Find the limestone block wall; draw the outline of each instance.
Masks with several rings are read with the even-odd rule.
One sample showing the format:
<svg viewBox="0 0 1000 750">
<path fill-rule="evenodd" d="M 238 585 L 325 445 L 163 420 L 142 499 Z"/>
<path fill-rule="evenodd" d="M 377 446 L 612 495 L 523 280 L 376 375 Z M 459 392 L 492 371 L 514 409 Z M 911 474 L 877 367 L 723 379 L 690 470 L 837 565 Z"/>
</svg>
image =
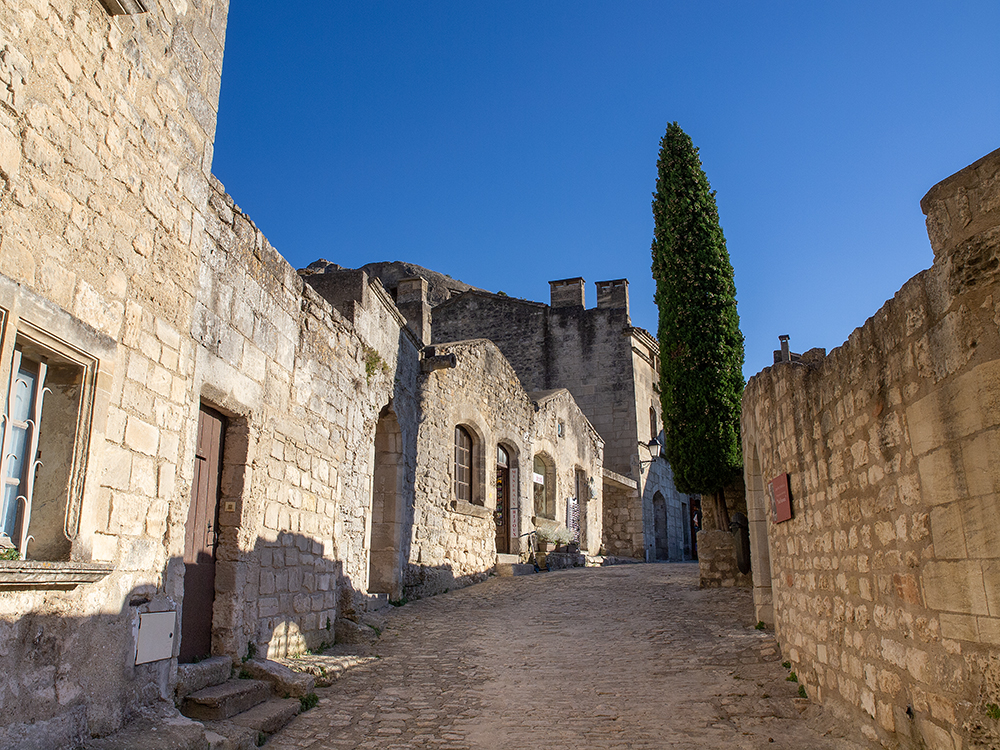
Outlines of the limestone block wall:
<svg viewBox="0 0 1000 750">
<path fill-rule="evenodd" d="M 583 414 L 568 390 L 558 389 L 554 391 L 530 393 L 529 397 L 539 409 L 535 414 L 532 445 L 534 454 L 543 454 L 554 462 L 555 474 L 555 512 L 552 519 L 558 526 L 568 527 L 569 498 L 575 498 L 579 504 L 580 550 L 596 555 L 600 550 L 603 531 L 603 483 L 601 479 L 603 464 L 603 441 Z M 533 509 L 529 505 L 526 511 L 534 515 Z M 545 522 L 537 521 L 535 527 Z"/>
<path fill-rule="evenodd" d="M 434 342 L 480 337 L 493 341 L 511 363 L 528 392 L 567 387 L 583 412 L 605 440 L 605 464 L 619 473 L 630 472 L 630 458 L 635 452 L 636 408 L 631 368 L 630 327 L 627 307 L 609 307 L 586 309 L 581 306 L 552 308 L 543 304 L 472 290 L 456 296 L 434 308 L 432 314 Z"/>
<path fill-rule="evenodd" d="M 609 481 L 606 475 L 603 485 L 603 547 L 605 554 L 644 560 L 646 543 L 645 523 L 643 503 L 636 481 L 619 474 L 620 479 Z"/>
<path fill-rule="evenodd" d="M 369 583 L 375 439 L 379 414 L 391 404 L 403 440 L 400 492 L 412 494 L 415 455 L 417 346 L 378 283 L 362 278 L 351 322 L 298 275 L 215 182 L 211 203 L 215 213 L 208 225 L 193 332 L 199 346 L 195 381 L 200 400 L 230 416 L 223 452 L 226 457 L 213 634 L 216 653 L 243 654 L 249 641 L 270 657 L 295 654 L 333 640 L 333 621 L 362 602 Z"/>
<path fill-rule="evenodd" d="M 495 345 L 485 339 L 434 345 L 435 356 L 455 355 L 457 366 L 428 372 L 420 377 L 420 410 L 423 418 L 418 435 L 414 517 L 411 550 L 404 578 L 404 592 L 409 598 L 431 594 L 485 579 L 496 563 L 496 535 L 494 519 L 497 445 L 504 445 L 516 470 L 512 496 L 518 512 L 519 534 L 530 529 L 533 407 L 511 366 Z M 457 499 L 454 491 L 455 426 L 463 426 L 472 435 L 472 503 Z"/>
<path fill-rule="evenodd" d="M 784 651 L 812 699 L 847 707 L 869 737 L 889 747 L 973 748 L 1000 745 L 1000 726 L 987 707 L 1000 702 L 1000 548 L 996 531 L 1000 510 L 995 448 L 1000 431 L 1000 150 L 933 187 L 922 202 L 935 257 L 933 266 L 907 282 L 889 302 L 828 357 L 821 351 L 807 352 L 799 363 L 775 364 L 750 380 L 743 399 L 743 436 L 756 598 L 760 619 L 767 619 L 772 597 L 774 626 Z M 770 478 L 789 473 L 793 520 L 774 525 L 765 488 Z"/>
<path fill-rule="evenodd" d="M 699 585 L 704 588 L 733 587 L 750 587 L 752 582 L 751 574 L 742 574 L 738 569 L 735 552 L 735 537 L 730 532 L 713 529 L 698 531 L 697 541 L 699 560 Z"/>
<path fill-rule="evenodd" d="M 170 561 L 168 511 L 185 493 L 191 476 L 189 396 L 195 358 L 189 332 L 203 233 L 228 4 L 225 0 L 153 4 L 148 14 L 112 17 L 94 0 L 30 0 L 0 5 L 0 314 L 4 326 L 0 374 L 6 392 L 14 348 L 29 341 L 79 361 L 84 385 L 80 411 L 84 433 L 74 444 L 67 508 L 33 513 L 31 529 L 64 540 L 54 545 L 28 546 L 27 557 L 53 560 L 43 576 L 0 595 L 0 746 L 69 746 L 75 738 L 115 730 L 136 708 L 168 692 L 170 661 L 134 666 L 134 632 L 141 612 L 172 607 L 165 584 Z M 78 585 L 61 584 L 88 566 L 104 569 Z M 0 585 L 15 581 L 17 564 L 0 562 Z"/>
</svg>

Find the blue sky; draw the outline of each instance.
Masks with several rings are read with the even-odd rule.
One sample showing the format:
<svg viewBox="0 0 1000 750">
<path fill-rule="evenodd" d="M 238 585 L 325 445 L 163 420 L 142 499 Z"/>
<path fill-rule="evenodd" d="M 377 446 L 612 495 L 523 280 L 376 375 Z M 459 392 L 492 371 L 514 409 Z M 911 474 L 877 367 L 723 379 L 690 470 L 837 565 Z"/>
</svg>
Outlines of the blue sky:
<svg viewBox="0 0 1000 750">
<path fill-rule="evenodd" d="M 213 171 L 280 252 L 297 268 L 321 257 L 351 268 L 376 260 L 408 260 L 490 290 L 548 302 L 548 280 L 584 276 L 589 307 L 595 303 L 594 281 L 628 277 L 633 323 L 656 332 L 650 271 L 651 207 L 659 142 L 668 123 L 675 120 L 693 137 L 714 190 L 735 273 L 748 377 L 770 364 L 779 334 L 790 334 L 793 351 L 838 346 L 932 258 L 918 201 L 932 185 L 1000 146 L 1000 4 L 993 0 L 961 2 L 722 2 L 407 0 L 306 1 L 281 9 L 259 0 L 231 3 Z"/>
</svg>

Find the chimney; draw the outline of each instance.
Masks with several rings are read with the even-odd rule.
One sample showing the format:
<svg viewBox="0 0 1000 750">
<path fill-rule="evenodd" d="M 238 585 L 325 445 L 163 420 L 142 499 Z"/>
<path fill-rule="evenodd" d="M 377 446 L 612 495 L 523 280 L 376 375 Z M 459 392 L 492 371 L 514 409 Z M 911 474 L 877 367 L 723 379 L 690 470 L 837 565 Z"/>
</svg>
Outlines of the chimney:
<svg viewBox="0 0 1000 750">
<path fill-rule="evenodd" d="M 550 305 L 554 308 L 561 307 L 584 306 L 585 282 L 583 278 L 577 277 L 573 278 L 555 281 L 550 281 Z"/>
<path fill-rule="evenodd" d="M 774 350 L 773 355 L 775 364 L 783 362 L 797 362 L 801 360 L 801 354 L 790 351 L 789 341 L 790 337 L 787 335 L 779 335 L 780 346 L 780 350 Z"/>
<path fill-rule="evenodd" d="M 629 310 L 628 279 L 619 279 L 617 280 L 602 281 L 596 283 L 597 295 L 597 308 L 624 308 L 627 315 Z"/>
<path fill-rule="evenodd" d="M 397 286 L 396 306 L 407 321 L 408 326 L 417 336 L 425 346 L 431 342 L 431 310 L 428 301 L 428 284 L 425 278 L 419 277 L 400 279 Z"/>
</svg>

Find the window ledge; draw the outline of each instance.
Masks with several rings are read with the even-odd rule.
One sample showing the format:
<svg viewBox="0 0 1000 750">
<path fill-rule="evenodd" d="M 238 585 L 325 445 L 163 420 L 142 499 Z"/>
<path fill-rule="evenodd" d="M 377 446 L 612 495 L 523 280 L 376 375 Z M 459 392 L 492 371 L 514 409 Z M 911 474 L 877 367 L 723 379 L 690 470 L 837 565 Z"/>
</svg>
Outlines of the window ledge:
<svg viewBox="0 0 1000 750">
<path fill-rule="evenodd" d="M 490 518 L 492 514 L 491 511 L 482 506 L 472 504 L 462 500 L 453 500 L 450 504 L 452 510 L 460 514 L 485 519 Z"/>
<path fill-rule="evenodd" d="M 60 562 L 30 561 L 0 561 L 0 590 L 44 588 L 65 589 L 73 588 L 80 584 L 97 582 L 107 576 L 115 567 L 110 563 Z"/>
</svg>

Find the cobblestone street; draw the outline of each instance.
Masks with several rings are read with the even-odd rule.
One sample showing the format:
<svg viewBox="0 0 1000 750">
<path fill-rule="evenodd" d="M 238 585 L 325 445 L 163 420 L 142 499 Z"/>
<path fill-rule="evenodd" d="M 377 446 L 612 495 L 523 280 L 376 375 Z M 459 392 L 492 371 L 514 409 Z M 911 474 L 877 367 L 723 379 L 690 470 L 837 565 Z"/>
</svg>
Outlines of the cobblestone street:
<svg viewBox="0 0 1000 750">
<path fill-rule="evenodd" d="M 820 750 L 857 750 L 866 746 L 844 738 L 845 730 L 818 707 L 798 700 L 798 685 L 789 681 L 772 634 L 754 629 L 749 590 L 699 590 L 697 564 L 654 564 L 568 570 L 515 578 L 491 578 L 487 583 L 411 603 L 386 613 L 386 627 L 368 655 L 377 656 L 347 671 L 332 687 L 318 689 L 319 706 L 301 715 L 266 744 L 270 750 L 349 748 L 561 748 L 776 748 Z"/>
</svg>

